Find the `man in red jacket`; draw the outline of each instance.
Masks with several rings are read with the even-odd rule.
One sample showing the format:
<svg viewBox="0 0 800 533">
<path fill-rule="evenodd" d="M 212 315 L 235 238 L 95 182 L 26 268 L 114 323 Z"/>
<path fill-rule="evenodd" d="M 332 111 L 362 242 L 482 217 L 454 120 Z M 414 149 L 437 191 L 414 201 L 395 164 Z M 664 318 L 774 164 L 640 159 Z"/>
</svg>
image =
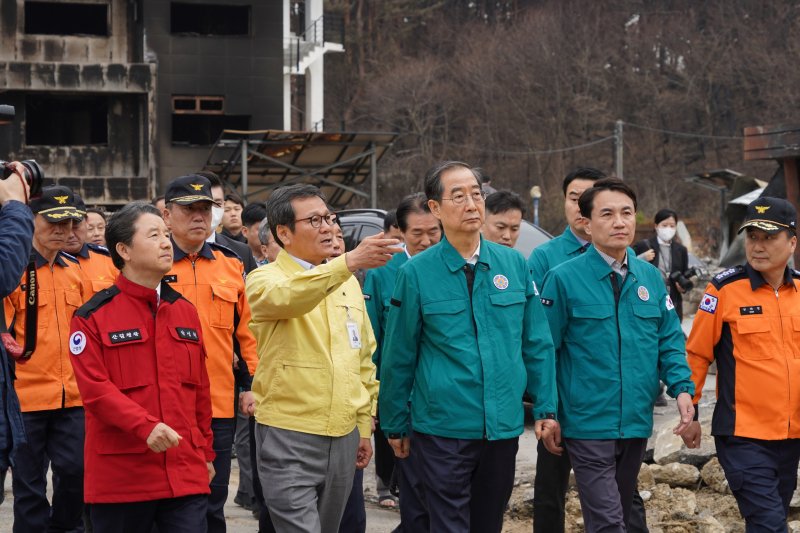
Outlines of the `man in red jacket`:
<svg viewBox="0 0 800 533">
<path fill-rule="evenodd" d="M 211 425 L 211 404 L 201 328 L 196 308 L 161 279 L 172 267 L 173 252 L 168 230 L 157 209 L 139 201 L 123 208 L 109 220 L 105 235 L 111 256 L 121 273 L 114 285 L 99 292 L 74 314 L 69 343 L 72 360 L 86 415 L 84 495 L 96 533 L 123 531 L 149 533 L 156 524 L 160 531 L 193 533 L 206 530 L 206 510 L 210 479 L 214 476 Z"/>
</svg>

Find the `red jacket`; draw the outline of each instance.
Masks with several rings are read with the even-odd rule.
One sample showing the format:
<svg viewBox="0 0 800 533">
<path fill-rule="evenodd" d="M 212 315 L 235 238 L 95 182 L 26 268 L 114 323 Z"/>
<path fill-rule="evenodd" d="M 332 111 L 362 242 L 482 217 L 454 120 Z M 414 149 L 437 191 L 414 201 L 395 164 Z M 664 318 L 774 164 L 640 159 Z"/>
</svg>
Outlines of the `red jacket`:
<svg viewBox="0 0 800 533">
<path fill-rule="evenodd" d="M 210 493 L 206 462 L 214 459 L 209 386 L 200 322 L 195 308 L 167 284 L 162 282 L 159 304 L 156 291 L 136 284 L 119 275 L 115 285 L 99 292 L 74 314 L 69 341 L 72 361 L 85 410 L 86 419 L 84 493 L 86 503 L 117 503 L 142 501 Z M 181 444 L 162 453 L 151 452 L 145 441 L 158 422 L 164 422 L 182 437 Z"/>
</svg>

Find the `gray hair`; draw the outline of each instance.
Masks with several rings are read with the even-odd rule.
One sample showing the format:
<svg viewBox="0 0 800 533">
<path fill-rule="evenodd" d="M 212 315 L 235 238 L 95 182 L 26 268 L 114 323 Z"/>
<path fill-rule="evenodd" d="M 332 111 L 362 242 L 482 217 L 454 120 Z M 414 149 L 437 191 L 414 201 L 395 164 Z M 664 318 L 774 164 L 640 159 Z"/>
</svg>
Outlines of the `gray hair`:
<svg viewBox="0 0 800 533">
<path fill-rule="evenodd" d="M 481 186 L 481 177 L 480 172 L 468 164 L 463 162 L 450 160 L 439 163 L 427 171 L 424 181 L 424 189 L 426 196 L 429 200 L 441 201 L 443 193 L 441 178 L 442 174 L 446 171 L 455 168 L 465 168 L 469 170 L 476 179 L 477 184 Z"/>
</svg>

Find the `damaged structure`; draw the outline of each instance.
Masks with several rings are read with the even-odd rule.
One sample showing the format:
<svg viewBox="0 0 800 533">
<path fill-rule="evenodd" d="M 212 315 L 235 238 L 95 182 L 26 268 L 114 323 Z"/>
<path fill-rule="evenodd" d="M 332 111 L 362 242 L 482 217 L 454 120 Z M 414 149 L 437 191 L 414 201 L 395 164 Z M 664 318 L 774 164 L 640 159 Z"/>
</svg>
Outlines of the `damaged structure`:
<svg viewBox="0 0 800 533">
<path fill-rule="evenodd" d="M 225 129 L 241 130 L 262 129 L 322 129 L 322 58 L 326 52 L 343 50 L 342 45 L 333 45 L 323 29 L 322 0 L 299 2 L 287 0 L 169 0 L 0 0 L 0 103 L 16 106 L 16 117 L 11 125 L 0 128 L 0 158 L 11 160 L 36 159 L 43 167 L 50 183 L 66 185 L 83 195 L 87 204 L 119 205 L 156 196 L 171 178 L 203 168 L 211 147 Z"/>
</svg>

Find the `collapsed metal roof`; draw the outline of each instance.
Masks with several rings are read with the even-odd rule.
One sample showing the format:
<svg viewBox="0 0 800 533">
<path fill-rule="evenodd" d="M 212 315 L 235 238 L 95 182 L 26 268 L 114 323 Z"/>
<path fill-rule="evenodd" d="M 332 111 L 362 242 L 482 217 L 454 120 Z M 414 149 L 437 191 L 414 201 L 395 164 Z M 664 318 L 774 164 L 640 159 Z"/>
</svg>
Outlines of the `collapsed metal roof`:
<svg viewBox="0 0 800 533">
<path fill-rule="evenodd" d="M 319 186 L 334 209 L 343 209 L 356 197 L 369 198 L 371 207 L 377 207 L 377 163 L 392 145 L 399 134 L 390 132 L 298 132 L 275 130 L 257 130 L 253 131 L 225 130 L 212 148 L 204 168 L 218 174 L 223 181 L 249 201 L 264 201 L 274 188 L 295 183 L 308 183 Z"/>
</svg>

